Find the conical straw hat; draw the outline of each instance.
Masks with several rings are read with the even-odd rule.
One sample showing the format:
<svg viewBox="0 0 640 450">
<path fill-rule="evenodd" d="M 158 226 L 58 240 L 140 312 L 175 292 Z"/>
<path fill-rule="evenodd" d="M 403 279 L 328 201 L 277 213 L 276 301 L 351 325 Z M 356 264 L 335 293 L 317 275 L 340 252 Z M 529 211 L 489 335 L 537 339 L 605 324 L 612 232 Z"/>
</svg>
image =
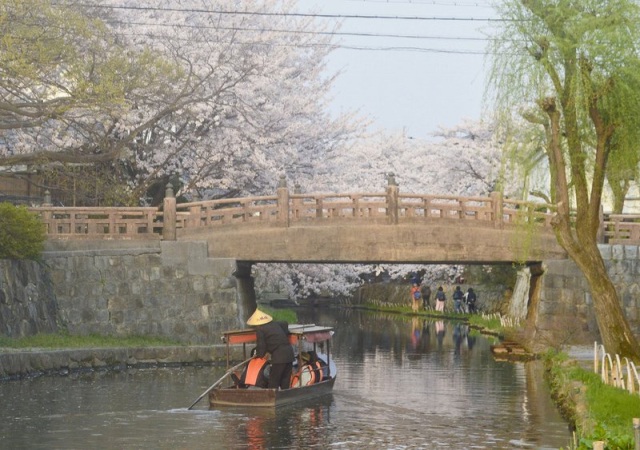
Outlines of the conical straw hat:
<svg viewBox="0 0 640 450">
<path fill-rule="evenodd" d="M 258 309 L 256 309 L 252 316 L 247 320 L 247 324 L 250 326 L 256 326 L 268 323 L 272 321 L 273 320 L 271 316 L 263 312 Z"/>
</svg>

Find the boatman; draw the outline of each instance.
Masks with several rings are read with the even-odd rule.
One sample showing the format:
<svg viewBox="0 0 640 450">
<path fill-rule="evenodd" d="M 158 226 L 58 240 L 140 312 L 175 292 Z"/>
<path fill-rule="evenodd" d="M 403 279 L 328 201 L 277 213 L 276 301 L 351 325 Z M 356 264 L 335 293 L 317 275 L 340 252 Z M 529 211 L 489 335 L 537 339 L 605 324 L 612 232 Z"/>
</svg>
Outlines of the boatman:
<svg viewBox="0 0 640 450">
<path fill-rule="evenodd" d="M 271 368 L 269 376 L 268 387 L 272 388 L 289 389 L 293 363 L 295 356 L 291 345 L 288 338 L 289 331 L 287 322 L 276 321 L 269 315 L 257 309 L 247 321 L 248 325 L 255 328 L 256 332 L 256 356 L 260 358 L 265 358 L 268 352 L 271 356 Z"/>
</svg>

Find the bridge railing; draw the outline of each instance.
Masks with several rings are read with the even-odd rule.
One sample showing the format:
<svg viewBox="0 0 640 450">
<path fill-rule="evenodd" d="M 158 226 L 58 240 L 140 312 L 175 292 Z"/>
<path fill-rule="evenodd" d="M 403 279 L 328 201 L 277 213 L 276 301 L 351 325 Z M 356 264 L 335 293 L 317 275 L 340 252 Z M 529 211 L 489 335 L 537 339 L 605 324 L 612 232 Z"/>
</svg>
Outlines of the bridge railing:
<svg viewBox="0 0 640 450">
<path fill-rule="evenodd" d="M 442 195 L 398 194 L 397 186 L 393 186 L 385 192 L 355 193 L 290 194 L 286 188 L 279 188 L 277 195 L 200 201 L 175 204 L 175 198 L 167 198 L 162 208 L 145 207 L 135 208 L 75 208 L 44 206 L 32 209 L 40 214 L 45 224 L 48 237 L 53 239 L 175 239 L 175 230 L 240 224 L 260 223 L 280 226 L 311 221 L 364 220 L 371 222 L 398 223 L 425 220 L 473 220 L 478 224 L 499 227 L 524 221 L 534 221 L 548 227 L 550 218 L 546 206 L 513 200 L 504 201 L 498 193 L 488 197 L 463 197 Z"/>
<path fill-rule="evenodd" d="M 283 195 L 202 201 L 177 204 L 177 228 L 186 228 L 220 226 L 237 223 L 281 223 L 283 209 L 286 223 L 325 220 L 347 220 L 390 221 L 392 204 L 388 191 L 377 193 L 355 193 L 287 194 Z M 472 220 L 491 226 L 501 226 L 525 222 L 538 223 L 549 227 L 551 215 L 548 206 L 515 200 L 503 201 L 499 195 L 488 197 L 466 197 L 442 195 L 398 194 L 396 199 L 398 220 L 402 222 L 430 219 Z M 278 199 L 283 199 L 287 209 L 281 208 Z"/>
<path fill-rule="evenodd" d="M 520 224 L 524 223 L 531 224 L 538 224 L 550 229 L 552 220 L 554 213 L 554 209 L 553 205 L 542 203 L 535 203 L 511 199 L 505 199 L 501 202 L 503 203 L 504 222 L 512 224 Z"/>
<path fill-rule="evenodd" d="M 504 199 L 497 192 L 489 197 L 463 197 L 462 196 L 399 194 L 400 218 L 437 219 L 468 220 L 496 227 L 501 227 L 507 225 L 520 225 L 524 223 L 539 224 L 545 227 L 550 227 L 552 215 L 550 205 L 529 202 L 517 200 Z"/>
<path fill-rule="evenodd" d="M 237 223 L 277 222 L 279 208 L 277 196 L 260 196 L 255 197 L 201 201 L 176 204 L 176 228 L 190 228 L 220 226 Z"/>
<path fill-rule="evenodd" d="M 289 199 L 289 209 L 290 213 L 289 220 L 293 222 L 315 221 L 319 219 L 331 220 L 342 219 L 366 219 L 374 221 L 378 219 L 387 220 L 388 205 L 386 193 L 357 193 L 335 194 L 290 194 Z"/>
<path fill-rule="evenodd" d="M 162 227 L 161 215 L 156 207 L 123 208 L 117 207 L 93 208 L 71 207 L 42 207 L 33 209 L 39 212 L 45 225 L 45 231 L 49 238 L 58 239 L 115 239 L 160 239 Z"/>
<path fill-rule="evenodd" d="M 551 205 L 504 198 L 498 192 L 486 197 L 475 196 L 470 197 L 400 193 L 397 185 L 391 180 L 385 192 L 303 194 L 296 191 L 290 193 L 285 183 L 280 184 L 275 195 L 200 201 L 177 204 L 170 185 L 162 208 L 146 207 L 76 208 L 54 207 L 49 204 L 31 209 L 42 216 L 49 239 L 176 239 L 176 230 L 240 224 L 267 224 L 273 226 L 289 226 L 293 223 L 357 220 L 391 224 L 443 220 L 467 221 L 475 226 L 503 227 L 530 224 L 550 228 L 553 210 Z M 611 215 L 603 215 L 601 236 L 604 243 L 640 243 L 640 215 Z"/>
<path fill-rule="evenodd" d="M 494 205 L 495 199 L 490 197 L 470 197 L 425 195 L 409 194 L 399 194 L 399 220 L 411 219 L 424 220 L 435 219 L 470 220 L 493 223 L 498 217 Z"/>
<path fill-rule="evenodd" d="M 604 219 L 602 225 L 602 232 L 604 236 L 604 241 L 611 244 L 623 244 L 631 241 L 640 242 L 640 215 L 634 214 L 610 214 L 604 215 Z"/>
</svg>

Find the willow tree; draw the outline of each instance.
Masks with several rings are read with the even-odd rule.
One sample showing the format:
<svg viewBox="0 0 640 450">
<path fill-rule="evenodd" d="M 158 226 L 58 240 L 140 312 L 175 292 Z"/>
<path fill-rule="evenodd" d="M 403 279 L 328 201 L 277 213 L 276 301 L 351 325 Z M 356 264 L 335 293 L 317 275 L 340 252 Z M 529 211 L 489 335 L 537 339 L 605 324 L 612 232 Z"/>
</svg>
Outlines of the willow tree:
<svg viewBox="0 0 640 450">
<path fill-rule="evenodd" d="M 550 197 L 557 210 L 552 224 L 559 243 L 582 271 L 590 287 L 602 341 L 608 351 L 640 360 L 640 349 L 626 319 L 616 290 L 608 274 L 598 247 L 599 220 L 605 180 L 610 161 L 631 160 L 636 149 L 621 143 L 637 140 L 640 129 L 634 122 L 640 114 L 640 99 L 637 43 L 640 36 L 640 11 L 636 2 L 625 0 L 506 0 L 498 8 L 502 22 L 491 52 L 493 56 L 490 88 L 495 97 L 497 109 L 507 116 L 514 111 L 545 131 L 544 147 L 548 161 L 550 181 Z"/>
<path fill-rule="evenodd" d="M 631 143 L 637 150 L 635 154 L 632 152 L 612 152 L 607 168 L 607 180 L 613 195 L 613 201 L 612 212 L 616 214 L 622 214 L 624 207 L 625 199 L 631 188 L 639 179 L 640 149 L 640 143 Z M 614 138 L 611 145 L 618 145 Z"/>
</svg>

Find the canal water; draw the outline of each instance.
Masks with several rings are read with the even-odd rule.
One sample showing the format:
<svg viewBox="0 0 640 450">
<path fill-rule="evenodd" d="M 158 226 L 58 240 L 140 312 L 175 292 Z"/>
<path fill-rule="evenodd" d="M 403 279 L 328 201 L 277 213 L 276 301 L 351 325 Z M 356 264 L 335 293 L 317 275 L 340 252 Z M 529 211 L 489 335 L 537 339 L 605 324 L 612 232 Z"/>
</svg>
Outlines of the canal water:
<svg viewBox="0 0 640 450">
<path fill-rule="evenodd" d="M 273 409 L 231 409 L 209 410 L 205 398 L 189 411 L 188 406 L 224 372 L 224 368 L 196 367 L 92 372 L 59 377 L 45 377 L 0 383 L 0 447 L 10 449 L 223 449 L 295 448 L 342 449 L 513 449 L 524 448 L 545 449 L 567 447 L 570 440 L 568 427 L 551 402 L 538 363 L 495 362 L 490 352 L 491 340 L 453 322 L 424 320 L 352 310 L 312 309 L 300 312 L 300 321 L 335 326 L 336 332 L 330 349 L 339 373 L 332 395 L 304 403 Z"/>
</svg>

